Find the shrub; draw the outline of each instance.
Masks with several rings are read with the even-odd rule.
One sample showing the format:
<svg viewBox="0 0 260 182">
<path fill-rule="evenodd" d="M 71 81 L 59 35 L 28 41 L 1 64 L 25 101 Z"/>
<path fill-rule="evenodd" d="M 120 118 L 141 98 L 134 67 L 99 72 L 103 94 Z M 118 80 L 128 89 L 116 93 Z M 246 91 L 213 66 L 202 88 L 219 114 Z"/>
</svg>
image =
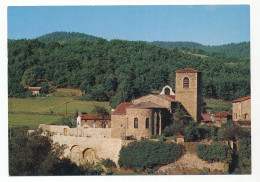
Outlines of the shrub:
<svg viewBox="0 0 260 182">
<path fill-rule="evenodd" d="M 219 161 L 221 162 L 228 161 L 230 156 L 229 151 L 229 147 L 225 145 L 217 143 L 214 143 L 210 145 L 201 144 L 197 145 L 196 150 L 197 155 L 203 160 L 210 162 L 214 162 Z"/>
<path fill-rule="evenodd" d="M 116 168 L 116 163 L 110 159 L 108 157 L 107 159 L 103 159 L 101 162 L 101 164 L 105 166 L 107 168 Z"/>
<path fill-rule="evenodd" d="M 121 168 L 128 169 L 132 169 L 135 171 L 141 172 L 147 169 L 152 169 L 159 166 L 165 165 L 171 163 L 175 161 L 181 156 L 182 150 L 182 145 L 179 144 L 177 145 L 173 143 L 165 143 L 161 141 L 154 141 L 145 140 L 138 142 L 134 142 L 125 147 L 122 147 L 120 153 L 119 160 L 118 162 Z"/>
</svg>

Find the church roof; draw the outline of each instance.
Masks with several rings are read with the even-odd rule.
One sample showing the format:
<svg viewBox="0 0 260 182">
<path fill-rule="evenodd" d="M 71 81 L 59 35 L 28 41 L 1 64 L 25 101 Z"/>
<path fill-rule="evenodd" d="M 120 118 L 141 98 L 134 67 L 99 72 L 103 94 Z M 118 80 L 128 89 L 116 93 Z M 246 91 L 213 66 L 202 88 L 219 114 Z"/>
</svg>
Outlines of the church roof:
<svg viewBox="0 0 260 182">
<path fill-rule="evenodd" d="M 120 104 L 116 107 L 116 108 L 112 113 L 111 115 L 125 115 L 126 113 L 126 108 L 134 104 L 129 102 L 125 102 Z"/>
<path fill-rule="evenodd" d="M 191 68 L 187 68 L 178 70 L 174 71 L 177 73 L 196 73 L 200 72 L 196 70 Z"/>
<path fill-rule="evenodd" d="M 166 108 L 159 105 L 149 101 L 147 102 L 143 102 L 129 106 L 128 108 L 147 108 L 145 109 L 154 108 Z"/>
<path fill-rule="evenodd" d="M 232 101 L 232 103 L 233 103 L 244 101 L 252 98 L 250 97 L 252 96 L 245 96 L 247 97 L 240 98 Z"/>
<path fill-rule="evenodd" d="M 154 96 L 159 97 L 168 101 L 173 102 L 177 102 L 175 99 L 175 95 L 162 95 L 148 94 L 148 95 L 142 96 L 136 99 L 133 100 L 136 100 L 144 97 L 151 96 L 149 95 Z"/>
</svg>

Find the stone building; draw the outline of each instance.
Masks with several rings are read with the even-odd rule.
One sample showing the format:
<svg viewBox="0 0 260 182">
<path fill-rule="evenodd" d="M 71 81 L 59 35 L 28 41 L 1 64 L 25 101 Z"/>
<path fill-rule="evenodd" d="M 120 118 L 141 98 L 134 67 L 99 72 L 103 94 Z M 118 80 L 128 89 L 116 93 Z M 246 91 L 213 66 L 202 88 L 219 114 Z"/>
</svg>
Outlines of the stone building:
<svg viewBox="0 0 260 182">
<path fill-rule="evenodd" d="M 251 96 L 247 96 L 247 97 L 240 98 L 232 101 L 232 109 L 233 115 L 232 117 L 234 122 L 239 125 L 243 127 L 245 127 L 250 128 L 251 124 Z"/>
<path fill-rule="evenodd" d="M 232 114 L 228 113 L 230 112 L 225 111 L 221 111 L 219 112 L 214 114 L 215 121 L 216 125 L 220 127 L 222 124 L 227 122 L 227 121 L 232 119 Z"/>
<path fill-rule="evenodd" d="M 153 135 L 161 135 L 162 131 L 169 123 L 170 119 L 175 111 L 177 105 L 182 105 L 192 118 L 195 122 L 200 122 L 201 118 L 200 99 L 201 101 L 201 74 L 199 71 L 189 68 L 184 69 L 176 71 L 176 81 L 175 85 L 176 95 L 168 85 L 164 87 L 159 95 L 151 94 L 146 95 L 134 100 L 130 103 L 121 103 L 115 110 L 111 115 L 111 136 L 115 138 L 133 137 L 137 139 L 144 138 L 149 138 Z M 169 92 L 165 93 L 167 89 Z"/>
<path fill-rule="evenodd" d="M 111 128 L 111 116 L 109 115 L 101 116 L 94 114 L 83 114 L 79 113 L 79 116 L 77 118 L 77 127 L 80 128 Z"/>
</svg>

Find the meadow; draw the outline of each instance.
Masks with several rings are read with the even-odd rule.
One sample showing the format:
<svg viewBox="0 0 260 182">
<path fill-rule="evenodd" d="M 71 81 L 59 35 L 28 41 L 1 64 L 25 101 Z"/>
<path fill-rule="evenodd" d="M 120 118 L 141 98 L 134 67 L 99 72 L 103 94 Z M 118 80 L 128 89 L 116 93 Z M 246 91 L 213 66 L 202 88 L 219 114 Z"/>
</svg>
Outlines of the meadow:
<svg viewBox="0 0 260 182">
<path fill-rule="evenodd" d="M 38 127 L 39 124 L 50 124 L 53 122 L 57 121 L 66 115 L 66 102 L 67 104 L 67 114 L 70 115 L 74 114 L 76 111 L 81 112 L 91 113 L 95 106 L 103 106 L 110 111 L 111 109 L 108 102 L 84 101 L 78 100 L 78 98 L 81 94 L 80 90 L 72 89 L 57 89 L 55 93 L 50 95 L 47 97 L 42 97 L 18 98 L 8 98 L 8 107 L 9 113 L 8 117 L 9 123 L 11 120 L 11 125 L 16 127 L 23 126 L 28 126 L 34 128 Z"/>
</svg>

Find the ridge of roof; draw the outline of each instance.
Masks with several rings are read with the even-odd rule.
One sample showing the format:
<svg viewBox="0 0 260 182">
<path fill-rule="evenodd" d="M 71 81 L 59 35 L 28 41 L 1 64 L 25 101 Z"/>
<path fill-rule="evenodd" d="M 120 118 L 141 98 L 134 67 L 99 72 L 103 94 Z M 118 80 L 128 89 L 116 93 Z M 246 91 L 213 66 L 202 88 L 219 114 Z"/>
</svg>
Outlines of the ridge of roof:
<svg viewBox="0 0 260 182">
<path fill-rule="evenodd" d="M 226 116 L 232 115 L 232 114 L 226 111 L 221 111 L 219 112 L 214 114 L 215 117 L 228 117 Z"/>
<path fill-rule="evenodd" d="M 201 71 L 199 71 L 194 69 L 187 67 L 189 68 L 186 68 L 174 71 L 177 73 L 197 73 Z"/>
<path fill-rule="evenodd" d="M 122 104 L 121 102 L 111 114 L 112 115 L 125 115 L 126 113 L 126 108 L 134 104 L 130 102 L 123 102 Z"/>
<path fill-rule="evenodd" d="M 232 100 L 232 103 L 244 101 L 252 98 L 250 97 L 252 96 L 245 96 L 247 97 L 243 97 L 235 100 Z"/>
</svg>

